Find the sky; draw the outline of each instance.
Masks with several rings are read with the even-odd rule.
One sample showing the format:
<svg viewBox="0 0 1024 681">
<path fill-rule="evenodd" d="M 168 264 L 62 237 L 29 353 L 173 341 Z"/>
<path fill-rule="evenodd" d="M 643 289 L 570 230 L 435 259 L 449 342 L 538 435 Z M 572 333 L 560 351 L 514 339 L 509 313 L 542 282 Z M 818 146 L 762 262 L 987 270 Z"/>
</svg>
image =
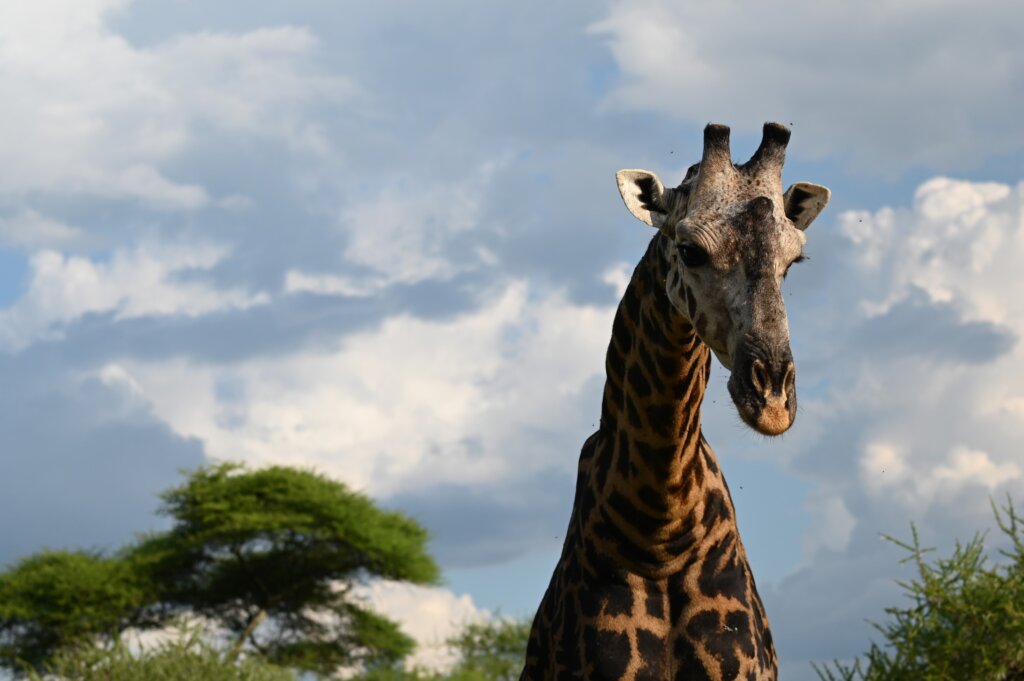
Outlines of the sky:
<svg viewBox="0 0 1024 681">
<path fill-rule="evenodd" d="M 880 532 L 906 538 L 914 521 L 925 543 L 943 549 L 993 525 L 989 499 L 1024 498 L 1024 278 L 1024 127 L 1023 5 L 1015 0 L 881 0 L 859 4 L 798 0 L 761 3 L 652 0 L 539 3 L 259 1 L 244 4 L 173 0 L 41 0 L 0 5 L 0 480 L 0 564 L 45 547 L 114 548 L 161 524 L 156 493 L 181 481 L 180 471 L 218 460 L 314 467 L 427 525 L 446 583 L 434 589 L 375 583 L 365 593 L 433 651 L 455 623 L 498 614 L 531 616 L 554 566 L 570 508 L 578 449 L 597 423 L 611 319 L 622 288 L 653 233 L 624 210 L 613 180 L 619 168 L 648 168 L 673 185 L 700 156 L 702 127 L 712 121 L 731 125 L 736 160 L 753 153 L 764 120 L 793 128 L 783 182 L 810 181 L 831 187 L 833 202 L 807 232 L 809 261 L 794 269 L 784 284 L 802 405 L 795 426 L 782 438 L 766 439 L 743 427 L 725 392 L 726 371 L 716 364 L 703 412 L 704 427 L 733 491 L 740 528 L 775 635 L 784 679 L 816 679 L 809 663 L 862 653 L 910 570 Z"/>
</svg>

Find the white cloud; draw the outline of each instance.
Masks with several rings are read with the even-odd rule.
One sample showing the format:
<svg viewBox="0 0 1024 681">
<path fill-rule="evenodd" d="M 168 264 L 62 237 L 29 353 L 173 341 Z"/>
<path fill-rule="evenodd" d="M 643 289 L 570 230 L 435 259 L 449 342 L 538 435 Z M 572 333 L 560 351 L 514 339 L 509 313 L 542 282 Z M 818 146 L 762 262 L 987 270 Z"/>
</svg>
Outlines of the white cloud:
<svg viewBox="0 0 1024 681">
<path fill-rule="evenodd" d="M 256 29 L 240 34 L 198 33 L 181 35 L 151 50 L 155 74 L 174 99 L 174 118 L 211 124 L 230 132 L 238 132 L 283 139 L 294 149 L 316 155 L 330 153 L 330 145 L 321 129 L 303 110 L 316 101 L 347 99 L 358 91 L 351 79 L 336 75 L 322 75 L 312 70 L 308 62 L 317 43 L 309 29 L 287 26 Z"/>
<path fill-rule="evenodd" d="M 614 288 L 617 297 L 621 299 L 630 281 L 634 267 L 625 263 L 619 263 L 619 264 L 606 270 L 602 275 L 601 280 L 605 283 Z"/>
<path fill-rule="evenodd" d="M 1018 85 L 1024 72 L 1024 57 L 1016 38 L 1004 27 L 1024 23 L 1024 7 L 1012 0 L 991 0 L 980 4 L 959 0 L 941 4 L 890 0 L 873 4 L 870 11 L 855 5 L 798 0 L 754 5 L 736 2 L 682 3 L 665 0 L 614 3 L 605 18 L 590 27 L 591 32 L 605 39 L 622 75 L 610 101 L 614 105 L 634 109 L 655 110 L 700 124 L 710 120 L 729 122 L 740 130 L 755 131 L 767 119 L 793 123 L 800 136 L 802 153 L 847 155 L 874 171 L 894 173 L 916 165 L 951 170 L 993 154 L 1004 154 L 1024 147 L 1024 135 L 1013 113 L 1024 107 L 1024 91 Z"/>
<path fill-rule="evenodd" d="M 876 267 L 885 266 L 889 287 L 887 298 L 873 308 L 879 312 L 885 312 L 894 301 L 903 298 L 911 286 L 923 290 L 935 301 L 955 301 L 970 319 L 987 320 L 996 323 L 1011 323 L 1024 315 L 1024 281 L 1016 276 L 1017 262 L 1013 258 L 1024 254 L 1024 214 L 1021 209 L 1024 201 L 1024 185 L 1012 186 L 996 183 L 975 183 L 939 177 L 922 184 L 915 193 L 914 208 L 895 213 L 890 209 L 882 209 L 873 215 L 858 213 L 855 218 L 864 222 L 853 225 L 854 215 L 844 215 L 841 220 L 844 231 L 856 243 L 872 242 L 886 251 L 883 263 L 880 259 Z"/>
<path fill-rule="evenodd" d="M 828 362 L 818 369 L 830 387 L 825 396 L 810 398 L 817 419 L 859 423 L 862 441 L 852 453 L 858 457 L 865 490 L 922 512 L 960 486 L 979 485 L 993 491 L 1018 478 L 1024 459 L 1016 444 L 1024 438 L 1024 423 L 1015 407 L 1021 399 L 1024 361 L 1024 281 L 1016 274 L 1024 257 L 1024 184 L 975 183 L 938 177 L 922 184 L 915 193 L 913 206 L 839 215 L 840 232 L 852 248 L 839 256 L 848 260 L 830 274 L 832 297 L 821 303 L 831 331 L 805 332 L 807 353 L 819 359 L 843 354 L 844 363 Z M 819 447 L 831 431 L 826 425 L 810 447 Z M 848 334 L 847 347 L 836 343 L 837 334 Z M 845 316 L 835 317 L 833 310 L 845 311 Z"/>
<path fill-rule="evenodd" d="M 81 230 L 63 222 L 41 214 L 30 208 L 24 208 L 9 217 L 0 218 L 0 242 L 22 247 L 59 247 L 78 242 L 82 237 Z"/>
<path fill-rule="evenodd" d="M 1013 462 L 1007 462 L 997 465 L 986 452 L 956 446 L 952 451 L 948 460 L 945 464 L 935 469 L 933 476 L 938 484 L 950 483 L 955 484 L 961 484 L 965 481 L 982 485 L 991 490 L 1008 481 L 1021 477 L 1021 467 Z"/>
<path fill-rule="evenodd" d="M 30 273 L 26 293 L 10 307 L 0 310 L 0 349 L 19 350 L 37 339 L 58 337 L 64 327 L 90 313 L 110 314 L 116 319 L 172 315 L 197 316 L 219 310 L 245 308 L 267 302 L 267 295 L 236 288 L 220 289 L 208 283 L 179 279 L 182 275 L 210 270 L 226 256 L 225 249 L 210 244 L 186 245 L 150 244 L 127 250 L 116 250 L 107 261 L 96 261 L 51 250 L 38 251 L 30 259 Z"/>
<path fill-rule="evenodd" d="M 988 453 L 959 446 L 948 451 L 944 460 L 932 455 L 912 469 L 906 458 L 892 447 L 879 442 L 868 446 L 860 461 L 861 472 L 867 489 L 873 496 L 902 499 L 916 514 L 926 511 L 928 506 L 968 486 L 976 485 L 991 493 L 1001 486 L 1022 477 L 1022 467 L 1013 461 L 994 462 Z"/>
<path fill-rule="evenodd" d="M 398 622 L 403 631 L 417 642 L 417 650 L 405 660 L 406 667 L 420 667 L 433 670 L 446 671 L 459 660 L 457 652 L 447 645 L 447 641 L 458 634 L 467 624 L 484 622 L 490 618 L 490 612 L 477 608 L 468 594 L 458 595 L 444 588 L 419 586 L 386 580 L 377 580 L 357 590 L 357 596 L 364 598 L 374 610 Z"/>
<path fill-rule="evenodd" d="M 338 219 L 348 241 L 343 253 L 344 268 L 364 273 L 343 275 L 311 273 L 295 269 L 286 272 L 284 287 L 286 293 L 306 292 L 353 297 L 372 295 L 392 285 L 449 280 L 459 274 L 485 266 L 491 268 L 499 264 L 499 257 L 485 247 L 473 244 L 467 233 L 480 228 L 483 195 L 494 172 L 504 162 L 500 160 L 484 164 L 468 178 L 448 181 L 414 181 L 409 178 L 398 178 L 387 184 L 369 199 L 347 203 Z"/>
<path fill-rule="evenodd" d="M 403 315 L 386 319 L 379 328 L 347 336 L 330 347 L 309 348 L 285 356 L 261 357 L 215 366 L 182 359 L 158 363 L 122 362 L 153 405 L 155 412 L 181 434 L 202 438 L 211 457 L 312 465 L 378 497 L 440 483 L 468 484 L 518 478 L 552 466 L 571 470 L 583 431 L 580 423 L 598 412 L 597 397 L 582 416 L 578 396 L 587 381 L 601 374 L 613 308 L 574 305 L 556 293 L 538 297 L 522 282 L 512 282 L 481 297 L 478 307 L 448 320 L 430 321 Z M 227 380 L 239 387 L 237 400 L 225 401 L 217 388 Z"/>
<path fill-rule="evenodd" d="M 869 491 L 880 492 L 888 487 L 905 482 L 908 478 L 910 472 L 903 456 L 893 446 L 883 443 L 871 443 L 865 449 L 860 461 L 861 472 Z"/>
<path fill-rule="evenodd" d="M 121 366 L 115 363 L 111 363 L 101 368 L 98 373 L 98 377 L 103 384 L 122 393 L 126 393 L 132 396 L 142 396 L 142 389 L 126 370 Z"/>
<path fill-rule="evenodd" d="M 309 64 L 316 43 L 307 30 L 290 27 L 269 28 L 238 34 L 197 33 L 180 35 L 151 49 L 140 49 L 106 27 L 111 14 L 131 3 L 47 0 L 27 9 L 21 3 L 0 8 L 0 88 L 5 94 L 0 120 L 0 195 L 22 196 L 32 191 L 136 199 L 162 209 L 192 210 L 208 204 L 207 190 L 191 181 L 169 177 L 162 165 L 196 144 L 200 127 L 277 139 L 304 153 L 325 154 L 328 144 L 303 110 L 311 102 L 348 97 L 354 90 L 349 79 L 319 75 Z"/>
<path fill-rule="evenodd" d="M 189 210 L 201 208 L 207 204 L 208 198 L 206 191 L 201 187 L 190 184 L 175 183 L 162 176 L 160 172 L 152 166 L 135 164 L 126 168 L 110 178 L 105 186 L 94 188 L 95 193 L 136 198 L 146 200 L 156 208 Z"/>
<path fill-rule="evenodd" d="M 372 198 L 364 202 L 351 204 L 344 209 L 342 219 L 349 239 L 345 254 L 347 261 L 375 270 L 376 287 L 392 283 L 414 283 L 431 279 L 449 279 L 457 273 L 481 264 L 494 264 L 495 256 L 485 250 L 460 248 L 460 241 L 465 239 L 465 233 L 478 227 L 481 211 L 482 195 L 495 171 L 503 161 L 486 163 L 467 179 L 445 182 L 426 182 L 409 179 L 394 182 L 383 188 Z"/>
<path fill-rule="evenodd" d="M 350 277 L 335 275 L 317 275 L 309 274 L 296 270 L 289 270 L 285 276 L 284 289 L 285 293 L 299 293 L 304 292 L 325 295 L 332 295 L 352 297 L 360 297 L 367 296 L 384 285 L 381 280 L 357 281 Z"/>
</svg>

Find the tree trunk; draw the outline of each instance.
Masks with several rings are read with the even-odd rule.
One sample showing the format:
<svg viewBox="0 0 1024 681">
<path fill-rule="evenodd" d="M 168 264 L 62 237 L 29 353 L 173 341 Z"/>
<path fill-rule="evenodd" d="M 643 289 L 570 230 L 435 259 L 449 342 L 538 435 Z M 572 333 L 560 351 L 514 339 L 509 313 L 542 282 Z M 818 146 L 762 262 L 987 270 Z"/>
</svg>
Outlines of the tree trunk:
<svg viewBox="0 0 1024 681">
<path fill-rule="evenodd" d="M 247 639 L 253 634 L 255 630 L 267 616 L 267 611 L 261 608 L 250 620 L 245 629 L 236 641 L 232 648 L 226 655 L 225 661 L 229 663 L 234 663 L 237 659 L 241 652 Z"/>
</svg>

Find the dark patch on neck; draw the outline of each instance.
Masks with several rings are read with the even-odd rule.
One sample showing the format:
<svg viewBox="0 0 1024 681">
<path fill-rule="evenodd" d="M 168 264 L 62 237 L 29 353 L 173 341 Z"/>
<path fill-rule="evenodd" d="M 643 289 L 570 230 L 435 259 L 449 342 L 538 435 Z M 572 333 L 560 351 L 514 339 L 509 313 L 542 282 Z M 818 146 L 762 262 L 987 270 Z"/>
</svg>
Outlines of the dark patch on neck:
<svg viewBox="0 0 1024 681">
<path fill-rule="evenodd" d="M 629 637 L 624 633 L 602 630 L 587 625 L 584 629 L 583 639 L 585 654 L 585 659 L 592 661 L 595 671 L 600 670 L 594 675 L 600 678 L 615 679 L 624 678 L 631 655 Z"/>
<path fill-rule="evenodd" d="M 651 383 L 645 376 L 640 364 L 636 363 L 629 366 L 626 372 L 626 379 L 635 397 L 643 399 L 648 397 L 652 391 Z"/>
<path fill-rule="evenodd" d="M 690 681 L 711 681 L 711 677 L 698 656 L 692 642 L 684 636 L 677 636 L 673 646 L 673 653 L 676 661 L 676 665 L 680 672 L 677 678 L 684 678 Z M 686 677 L 682 676 L 685 670 Z"/>
<path fill-rule="evenodd" d="M 676 405 L 672 403 L 664 403 L 660 404 L 652 404 L 646 407 L 645 411 L 650 430 L 660 438 L 667 439 L 671 438 L 673 434 L 671 426 L 673 425 L 676 414 Z"/>
<path fill-rule="evenodd" d="M 709 531 L 720 522 L 730 520 L 731 516 L 725 496 L 722 492 L 716 489 L 712 489 L 708 493 L 704 501 L 704 509 L 702 520 L 705 529 Z"/>
<path fill-rule="evenodd" d="M 635 528 L 641 536 L 649 536 L 658 530 L 663 524 L 662 520 L 639 509 L 635 503 L 616 491 L 608 497 L 608 504 L 611 510 L 615 512 L 623 522 Z"/>
</svg>

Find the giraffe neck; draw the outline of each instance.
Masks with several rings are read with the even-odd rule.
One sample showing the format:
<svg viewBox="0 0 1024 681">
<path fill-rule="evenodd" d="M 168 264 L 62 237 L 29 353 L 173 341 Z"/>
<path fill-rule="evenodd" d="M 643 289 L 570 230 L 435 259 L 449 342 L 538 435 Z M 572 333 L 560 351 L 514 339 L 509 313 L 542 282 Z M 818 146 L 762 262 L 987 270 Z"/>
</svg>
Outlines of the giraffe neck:
<svg viewBox="0 0 1024 681">
<path fill-rule="evenodd" d="M 600 429 L 582 445 L 574 506 L 561 556 L 532 629 L 522 680 L 579 679 L 679 679 L 776 681 L 777 665 L 771 633 L 738 532 L 731 500 L 714 455 L 700 434 L 700 407 L 708 378 L 710 351 L 697 337 L 686 316 L 676 313 L 664 292 L 670 240 L 658 234 L 638 266 L 617 311 L 607 358 L 607 374 Z"/>
<path fill-rule="evenodd" d="M 617 310 L 606 361 L 607 376 L 603 400 L 599 445 L 595 451 L 590 482 L 594 511 L 585 522 L 595 548 L 619 566 L 652 577 L 673 573 L 695 553 L 710 525 L 710 515 L 720 531 L 722 520 L 732 521 L 731 503 L 714 456 L 701 436 L 700 409 L 710 370 L 710 350 L 697 336 L 689 320 L 673 308 L 665 292 L 665 278 L 668 268 L 667 249 L 673 247 L 670 240 L 658 233 L 637 267 Z"/>
</svg>

